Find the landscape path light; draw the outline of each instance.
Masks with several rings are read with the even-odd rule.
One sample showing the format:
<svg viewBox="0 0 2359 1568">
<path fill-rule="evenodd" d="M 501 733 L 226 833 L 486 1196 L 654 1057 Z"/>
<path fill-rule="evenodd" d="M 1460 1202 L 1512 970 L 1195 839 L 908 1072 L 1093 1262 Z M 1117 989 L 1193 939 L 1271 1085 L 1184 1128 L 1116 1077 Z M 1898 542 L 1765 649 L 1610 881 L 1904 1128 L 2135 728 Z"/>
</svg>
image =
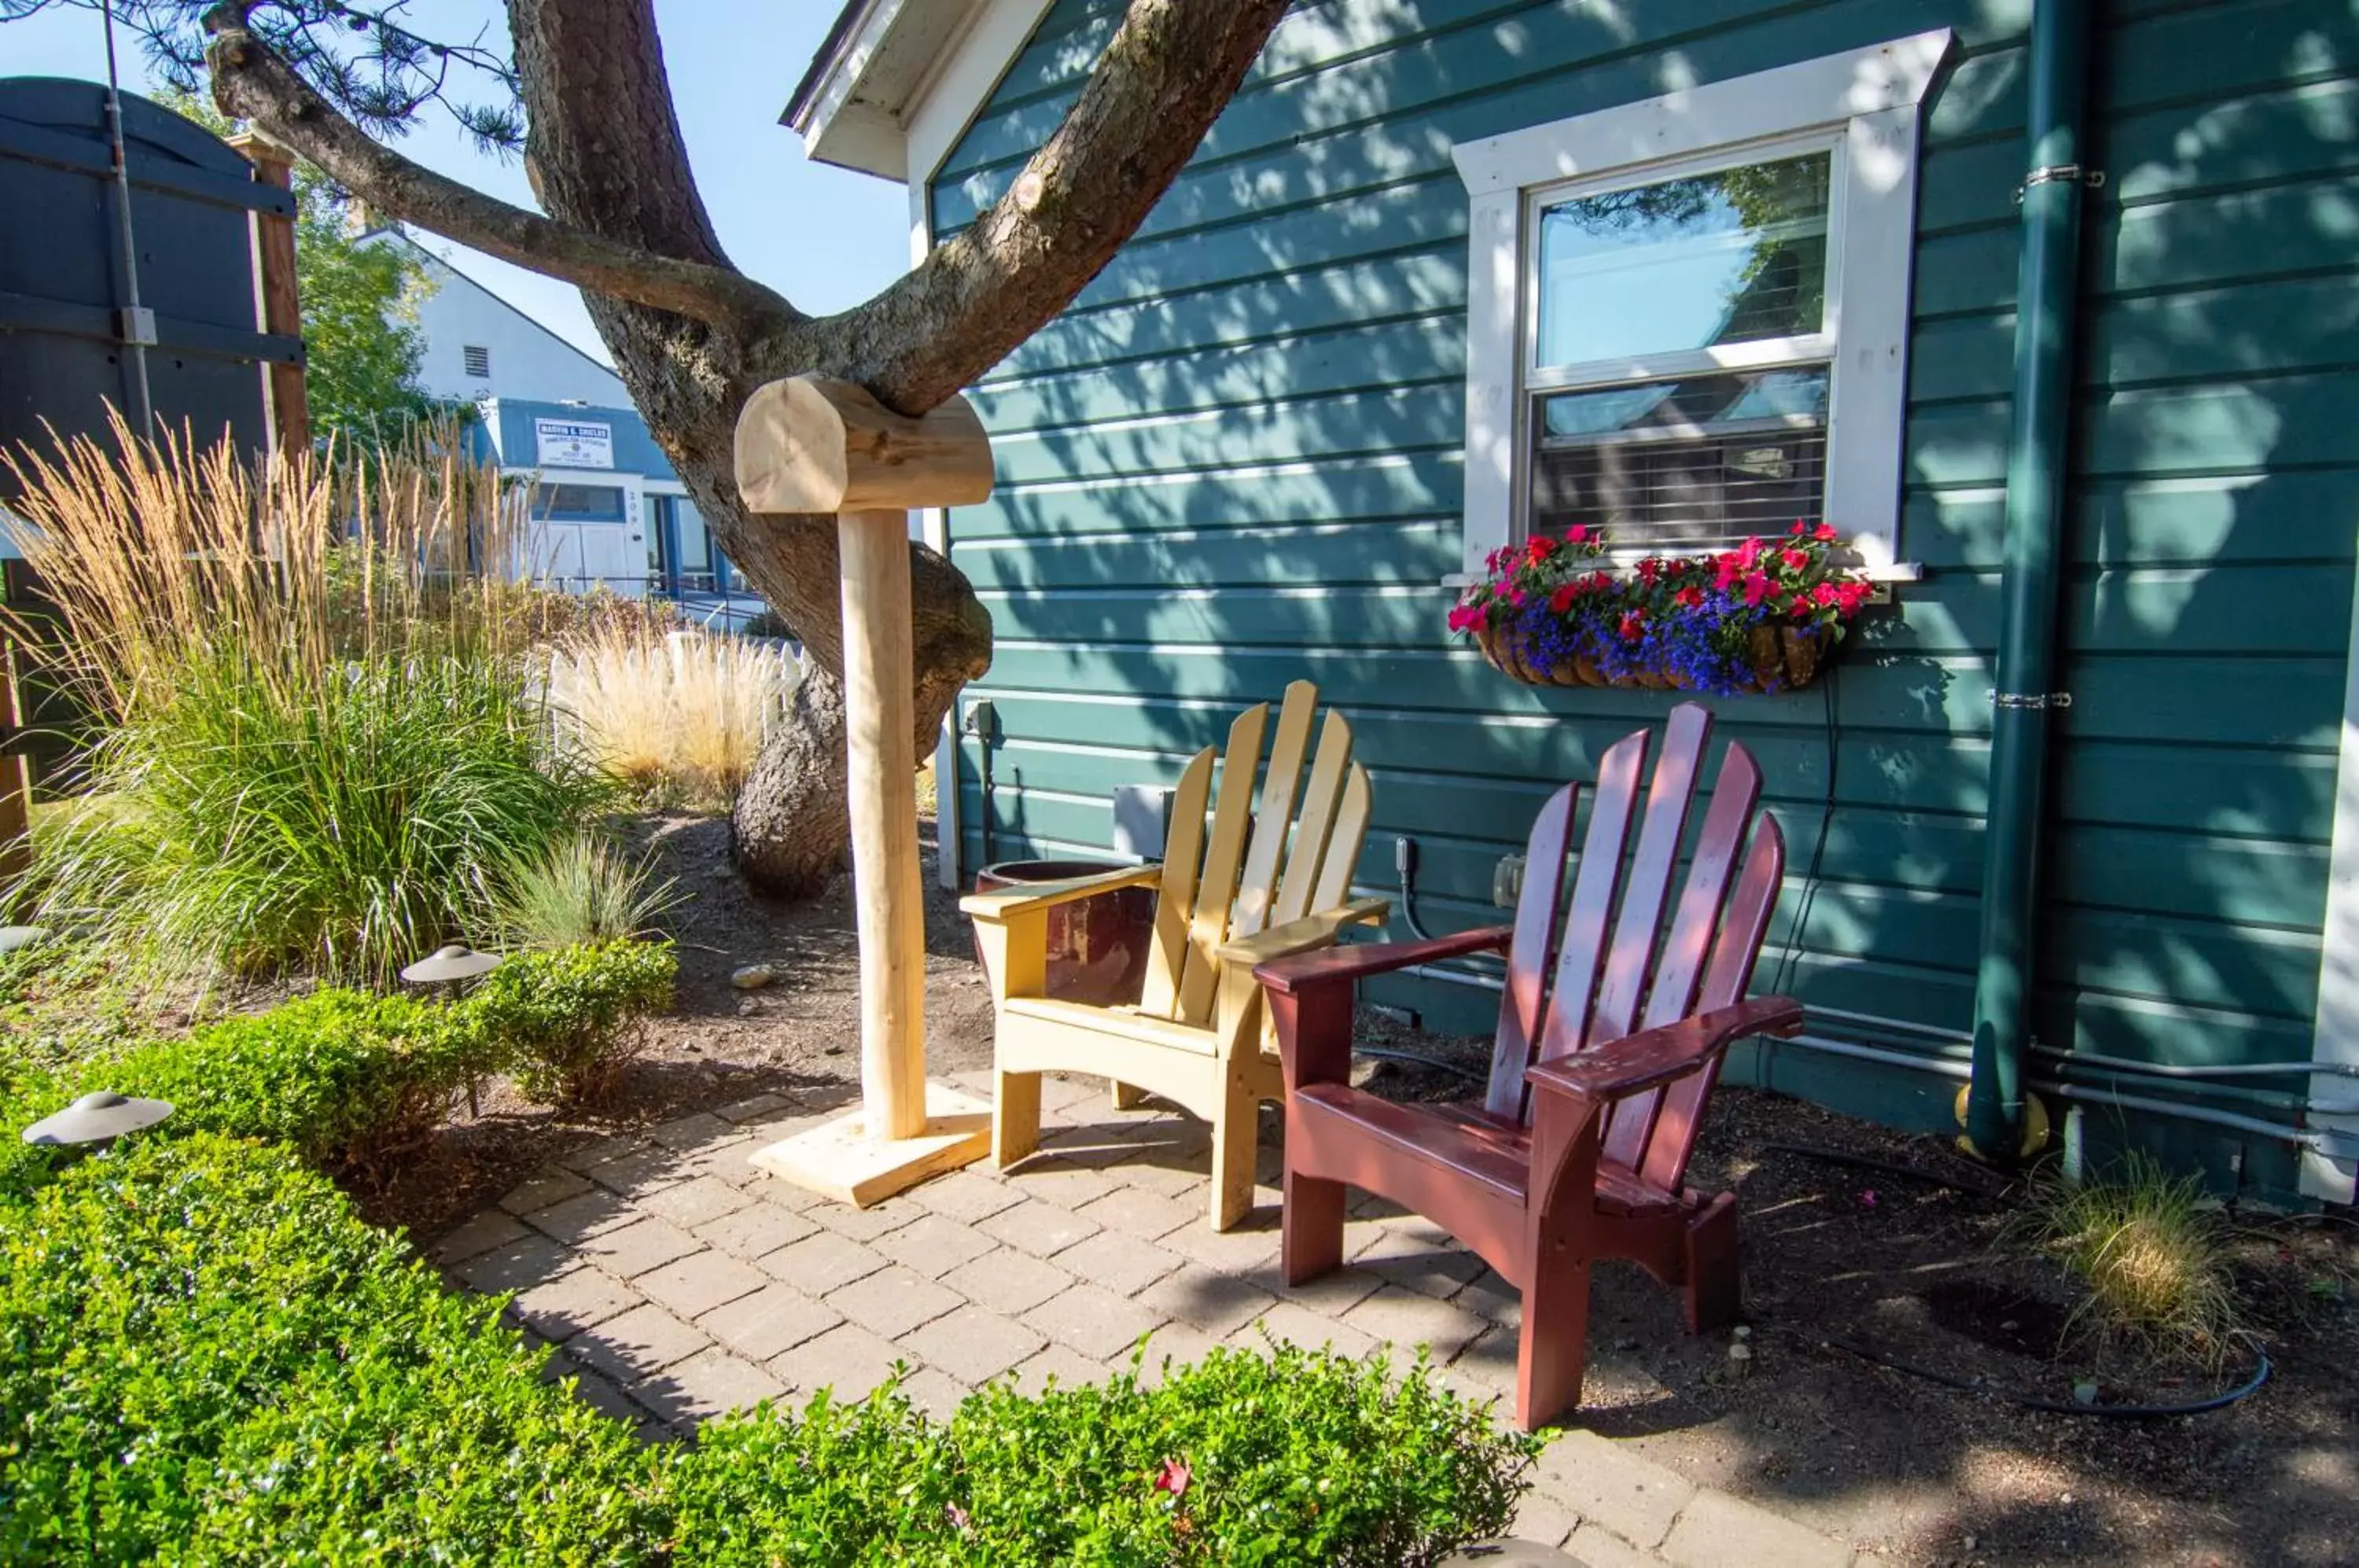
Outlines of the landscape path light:
<svg viewBox="0 0 2359 1568">
<path fill-rule="evenodd" d="M 477 953 L 462 943 L 450 943 L 400 971 L 400 979 L 417 985 L 446 985 L 448 1001 L 457 1002 L 462 984 L 492 972 L 505 961 L 501 955 Z M 478 1079 L 471 1072 L 468 1082 L 468 1095 L 471 1117 L 480 1117 Z"/>
<path fill-rule="evenodd" d="M 26 1127 L 20 1136 L 27 1144 L 48 1147 L 79 1147 L 103 1144 L 126 1134 L 157 1125 L 173 1114 L 175 1105 L 161 1100 L 132 1097 L 112 1091 L 98 1091 L 82 1095 L 71 1105 Z"/>
</svg>

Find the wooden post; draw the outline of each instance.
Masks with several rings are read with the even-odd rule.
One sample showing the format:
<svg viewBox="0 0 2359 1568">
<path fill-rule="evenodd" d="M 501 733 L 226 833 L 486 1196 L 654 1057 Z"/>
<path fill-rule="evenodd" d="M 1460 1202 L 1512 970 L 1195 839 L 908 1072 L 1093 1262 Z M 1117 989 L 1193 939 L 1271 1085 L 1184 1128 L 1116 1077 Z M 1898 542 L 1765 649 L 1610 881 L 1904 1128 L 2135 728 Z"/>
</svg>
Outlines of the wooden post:
<svg viewBox="0 0 2359 1568">
<path fill-rule="evenodd" d="M 916 834 L 911 582 L 906 514 L 893 509 L 841 513 L 838 523 L 847 737 L 852 788 L 849 798 L 861 965 L 863 1090 L 870 1137 L 900 1139 L 922 1134 L 926 1121 L 923 1008 L 924 940 L 921 879 Z"/>
<path fill-rule="evenodd" d="M 301 330 L 294 221 L 259 211 L 252 214 L 259 319 L 262 332 L 300 338 Z M 307 452 L 312 444 L 303 364 L 272 361 L 266 366 L 265 382 L 276 449 L 289 453 Z M 291 192 L 292 153 L 250 131 L 229 138 L 228 145 L 244 154 L 253 163 L 257 182 Z"/>
<path fill-rule="evenodd" d="M 987 497 L 993 482 L 988 441 L 971 408 L 958 398 L 914 419 L 892 413 L 857 385 L 813 376 L 766 384 L 749 399 L 737 425 L 735 474 L 747 510 L 759 515 L 837 515 L 852 840 L 862 984 L 862 1110 L 756 1151 L 754 1164 L 800 1185 L 864 1206 L 988 1151 L 989 1104 L 925 1080 L 923 1018 L 924 928 L 915 800 L 914 671 L 908 510 L 973 503 Z"/>
</svg>

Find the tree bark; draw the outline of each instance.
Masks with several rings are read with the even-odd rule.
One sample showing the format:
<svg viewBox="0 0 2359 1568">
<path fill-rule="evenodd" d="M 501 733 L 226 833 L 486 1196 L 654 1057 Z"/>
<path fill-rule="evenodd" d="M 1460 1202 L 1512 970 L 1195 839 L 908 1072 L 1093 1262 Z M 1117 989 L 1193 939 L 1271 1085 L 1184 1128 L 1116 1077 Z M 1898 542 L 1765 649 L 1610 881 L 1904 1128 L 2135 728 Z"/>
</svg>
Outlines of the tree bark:
<svg viewBox="0 0 2359 1568">
<path fill-rule="evenodd" d="M 208 60 L 218 106 L 316 163 L 381 212 L 578 286 L 636 407 L 725 551 L 803 640 L 812 664 L 788 724 L 760 757 L 742 798 L 735 828 L 741 863 L 753 881 L 785 891 L 809 891 L 839 866 L 846 839 L 834 520 L 748 516 L 734 485 L 734 418 L 764 382 L 809 372 L 857 380 L 901 412 L 919 415 L 955 394 L 1057 314 L 1110 260 L 1179 172 L 1285 12 L 1288 0 L 1134 0 L 1068 117 L 991 210 L 872 301 L 818 321 L 734 269 L 717 240 L 690 169 L 667 81 L 651 0 L 506 0 L 529 132 L 526 165 L 547 216 L 506 205 L 411 162 L 364 133 L 245 27 L 246 5 L 232 0 L 207 13 Z M 961 686 L 989 668 L 992 622 L 966 579 L 938 553 L 912 544 L 917 741 L 922 756 Z"/>
</svg>

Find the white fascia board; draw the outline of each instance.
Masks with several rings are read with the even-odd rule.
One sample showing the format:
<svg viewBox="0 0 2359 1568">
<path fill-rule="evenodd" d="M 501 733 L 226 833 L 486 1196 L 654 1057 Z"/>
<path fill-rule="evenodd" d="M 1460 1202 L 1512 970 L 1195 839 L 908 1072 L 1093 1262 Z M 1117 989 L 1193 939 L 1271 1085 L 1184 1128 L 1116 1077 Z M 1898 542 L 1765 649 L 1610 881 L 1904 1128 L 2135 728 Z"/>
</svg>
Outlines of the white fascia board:
<svg viewBox="0 0 2359 1568">
<path fill-rule="evenodd" d="M 933 173 L 1030 38 L 1051 0 L 875 0 L 864 16 L 809 106 L 797 120 L 810 158 L 907 183 L 921 183 Z"/>
</svg>

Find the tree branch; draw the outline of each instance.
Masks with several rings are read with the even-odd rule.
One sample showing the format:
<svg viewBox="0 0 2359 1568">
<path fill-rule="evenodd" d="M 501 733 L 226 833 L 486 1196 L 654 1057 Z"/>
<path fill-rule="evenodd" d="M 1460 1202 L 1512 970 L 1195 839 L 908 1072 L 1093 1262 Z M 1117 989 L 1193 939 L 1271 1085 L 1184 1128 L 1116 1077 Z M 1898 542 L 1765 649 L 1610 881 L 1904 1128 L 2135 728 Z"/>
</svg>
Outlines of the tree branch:
<svg viewBox="0 0 2359 1568">
<path fill-rule="evenodd" d="M 793 347 L 809 364 L 861 382 L 900 413 L 921 414 L 968 385 L 1051 320 L 1106 265 L 1161 197 L 1234 92 L 1288 7 L 1288 0 L 1132 0 L 1125 17 L 1065 120 L 993 207 L 891 288 L 849 312 L 809 323 L 789 335 Z"/>
<path fill-rule="evenodd" d="M 806 319 L 783 296 L 728 267 L 677 258 L 599 235 L 501 201 L 404 158 L 366 136 L 246 27 L 242 5 L 217 5 L 204 19 L 212 38 L 206 50 L 217 106 L 301 155 L 375 208 L 487 254 L 583 288 L 752 336 L 776 332 Z"/>
</svg>

